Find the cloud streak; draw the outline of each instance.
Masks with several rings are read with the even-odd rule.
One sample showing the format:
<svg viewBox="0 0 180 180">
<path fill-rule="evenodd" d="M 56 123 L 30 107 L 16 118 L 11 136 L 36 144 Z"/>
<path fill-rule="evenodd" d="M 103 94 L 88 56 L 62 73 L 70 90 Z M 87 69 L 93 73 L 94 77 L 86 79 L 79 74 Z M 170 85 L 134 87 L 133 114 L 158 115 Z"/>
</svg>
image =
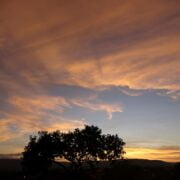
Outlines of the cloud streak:
<svg viewBox="0 0 180 180">
<path fill-rule="evenodd" d="M 94 96 L 86 98 L 82 98 L 82 97 L 71 99 L 58 96 L 45 96 L 41 95 L 37 96 L 33 96 L 29 97 L 17 96 L 10 97 L 7 101 L 11 108 L 11 112 L 1 111 L 2 117 L 0 123 L 2 127 L 0 135 L 0 142 L 17 137 L 21 137 L 25 135 L 25 134 L 29 134 L 33 132 L 43 130 L 47 130 L 51 131 L 56 130 L 67 131 L 76 128 L 81 128 L 88 123 L 83 120 L 79 119 L 71 119 L 63 117 L 64 111 L 75 106 L 82 108 L 86 108 L 88 110 L 94 111 L 105 112 L 108 114 L 108 118 L 112 120 L 112 112 L 122 112 L 122 107 L 117 104 L 110 104 L 102 102 L 94 102 L 93 99 L 95 98 Z"/>
<path fill-rule="evenodd" d="M 78 1 L 79 7 L 83 6 L 84 10 L 68 3 L 60 4 L 55 0 L 51 5 L 48 0 L 44 3 L 43 7 L 39 10 L 41 3 L 37 4 L 35 9 L 33 0 L 29 4 L 30 8 L 20 0 L 19 1 L 20 6 L 14 5 L 13 2 L 4 5 L 4 9 L 1 13 L 3 18 L 2 24 L 5 29 L 4 31 L 10 33 L 11 37 L 2 33 L 8 43 L 13 39 L 11 46 L 5 43 L 3 50 L 8 53 L 4 53 L 5 60 L 1 60 L 6 68 L 15 73 L 20 65 L 26 67 L 20 72 L 16 73 L 21 79 L 20 85 L 23 80 L 35 86 L 44 86 L 44 82 L 48 82 L 50 80 L 55 83 L 77 85 L 85 87 L 93 88 L 97 86 L 105 86 L 109 85 L 120 86 L 126 86 L 137 89 L 163 89 L 180 90 L 179 77 L 180 72 L 176 67 L 180 66 L 179 56 L 179 20 L 178 1 L 152 1 L 148 3 L 141 1 L 123 2 L 111 1 L 113 2 L 106 1 L 102 4 L 93 2 L 88 4 L 89 10 L 85 13 L 86 6 L 82 1 Z M 9 61 L 12 57 L 16 59 L 11 65 L 3 61 Z M 49 15 L 46 8 L 53 10 L 53 14 Z M 72 22 L 76 19 L 77 26 Z M 84 12 L 85 19 L 81 16 Z M 147 9 L 153 9 L 153 13 Z M 89 12 L 95 11 L 94 15 Z M 15 17 L 19 21 L 14 21 Z M 58 17 L 62 17 L 59 21 Z M 25 20 L 29 17 L 29 21 Z M 46 17 L 46 21 L 42 20 Z M 116 11 L 113 10 L 116 6 Z M 37 12 L 39 15 L 35 16 Z"/>
<path fill-rule="evenodd" d="M 119 88 L 119 93 L 134 98 L 142 95 L 146 92 L 156 90 L 158 95 L 169 97 L 177 102 L 179 101 L 180 81 L 180 49 L 180 15 L 179 10 L 180 2 L 177 0 L 125 0 L 94 0 L 90 1 L 86 0 L 69 1 L 59 0 L 33 0 L 26 2 L 22 0 L 10 1 L 1 0 L 0 5 L 0 100 L 0 121 L 1 129 L 0 140 L 4 142 L 12 138 L 16 135 L 19 137 L 34 130 L 44 129 L 51 130 L 58 128 L 65 131 L 76 127 L 82 127 L 85 122 L 80 119 L 69 118 L 66 113 L 77 108 L 84 109 L 89 112 L 106 113 L 109 119 L 113 119 L 113 113 L 119 112 L 123 112 L 126 107 L 119 99 L 115 102 L 102 100 L 101 96 L 105 90 L 110 89 L 111 90 L 115 87 Z M 63 96 L 57 87 L 65 87 L 72 88 L 71 93 L 65 91 Z M 91 93 L 82 95 L 80 90 L 85 89 Z M 76 87 L 78 87 L 77 93 L 74 93 Z"/>
</svg>

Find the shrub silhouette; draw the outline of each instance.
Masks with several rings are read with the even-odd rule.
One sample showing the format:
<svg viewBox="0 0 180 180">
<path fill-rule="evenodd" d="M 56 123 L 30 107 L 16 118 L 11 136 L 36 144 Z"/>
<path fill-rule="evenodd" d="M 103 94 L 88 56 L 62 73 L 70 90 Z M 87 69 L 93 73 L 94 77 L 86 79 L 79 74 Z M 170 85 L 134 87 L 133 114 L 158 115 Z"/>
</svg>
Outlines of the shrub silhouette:
<svg viewBox="0 0 180 180">
<path fill-rule="evenodd" d="M 124 154 L 123 147 L 125 144 L 122 139 L 117 136 L 119 135 L 103 135 L 101 130 L 96 126 L 91 126 L 85 125 L 84 129 L 78 129 L 78 128 L 71 132 L 65 133 L 58 131 L 53 132 L 49 133 L 44 131 L 40 132 L 35 136 L 30 136 L 30 140 L 28 144 L 25 148 L 23 153 L 22 162 L 23 170 L 25 175 L 31 175 L 39 173 L 43 173 L 47 172 L 52 163 L 56 163 L 64 167 L 63 163 L 56 161 L 56 158 L 61 158 L 69 161 L 71 166 L 73 170 L 79 170 L 82 166 L 83 161 L 87 163 L 92 167 L 93 163 L 99 160 L 111 161 L 118 159 L 122 159 Z"/>
</svg>

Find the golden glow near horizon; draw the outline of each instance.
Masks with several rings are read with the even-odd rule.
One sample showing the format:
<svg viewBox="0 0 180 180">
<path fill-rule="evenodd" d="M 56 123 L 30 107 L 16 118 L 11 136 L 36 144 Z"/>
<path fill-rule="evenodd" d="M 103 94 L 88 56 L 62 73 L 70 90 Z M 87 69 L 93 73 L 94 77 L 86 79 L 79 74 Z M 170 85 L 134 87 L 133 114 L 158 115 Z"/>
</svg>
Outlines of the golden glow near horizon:
<svg viewBox="0 0 180 180">
<path fill-rule="evenodd" d="M 21 151 L 27 141 L 28 135 L 39 130 L 59 130 L 66 131 L 76 128 L 81 128 L 85 124 L 92 124 L 97 125 L 104 131 L 111 134 L 118 133 L 127 143 L 127 157 L 138 158 L 160 159 L 170 161 L 179 160 L 180 137 L 179 133 L 180 129 L 180 48 L 180 1 L 176 0 L 101 0 L 77 0 L 75 4 L 74 0 L 65 1 L 61 0 L 34 0 L 28 1 L 20 0 L 12 1 L 0 0 L 0 7 L 0 136 L 0 153 L 12 153 Z M 160 147 L 174 147 L 166 150 Z M 142 146 L 145 142 L 147 146 Z"/>
<path fill-rule="evenodd" d="M 177 149 L 177 146 L 174 150 L 173 147 L 169 147 L 171 148 L 162 149 L 154 148 L 125 148 L 126 152 L 127 152 L 124 157 L 128 159 L 142 159 L 157 160 L 163 160 L 169 162 L 175 162 L 180 161 L 179 155 L 180 153 L 180 149 Z"/>
</svg>

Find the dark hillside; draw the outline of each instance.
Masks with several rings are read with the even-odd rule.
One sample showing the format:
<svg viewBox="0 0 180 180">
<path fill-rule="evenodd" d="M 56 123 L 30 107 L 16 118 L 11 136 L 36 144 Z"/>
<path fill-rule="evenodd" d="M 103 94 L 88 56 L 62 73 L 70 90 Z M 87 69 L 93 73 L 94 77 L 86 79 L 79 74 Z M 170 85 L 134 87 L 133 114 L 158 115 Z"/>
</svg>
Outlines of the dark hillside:
<svg viewBox="0 0 180 180">
<path fill-rule="evenodd" d="M 49 172 L 45 175 L 39 175 L 36 177 L 27 178 L 30 180 L 33 179 L 35 180 L 40 179 L 53 180 L 60 179 L 62 180 L 75 178 L 82 179 L 86 179 L 106 180 L 110 179 L 117 180 L 121 179 L 140 180 L 178 180 L 179 176 L 178 173 L 180 172 L 179 169 L 175 168 L 175 163 L 170 163 L 162 161 L 153 160 L 137 159 L 132 159 L 123 161 L 118 161 L 110 167 L 108 163 L 102 162 L 99 163 L 98 167 L 92 170 L 86 168 L 77 173 L 66 173 L 60 168 L 54 165 Z M 21 170 L 21 161 L 18 159 L 0 159 L 0 179 L 4 180 L 8 179 L 9 180 L 19 180 L 24 179 Z M 65 163 L 66 165 L 69 163 Z"/>
</svg>

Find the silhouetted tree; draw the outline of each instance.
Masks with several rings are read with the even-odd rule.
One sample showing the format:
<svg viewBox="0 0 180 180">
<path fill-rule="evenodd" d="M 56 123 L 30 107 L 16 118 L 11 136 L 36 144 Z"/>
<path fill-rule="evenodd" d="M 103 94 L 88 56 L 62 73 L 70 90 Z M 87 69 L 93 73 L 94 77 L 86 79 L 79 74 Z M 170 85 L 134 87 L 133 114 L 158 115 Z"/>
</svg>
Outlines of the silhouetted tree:
<svg viewBox="0 0 180 180">
<path fill-rule="evenodd" d="M 102 135 L 102 130 L 95 126 L 86 126 L 82 129 L 76 129 L 72 132 L 64 133 L 57 131 L 51 133 L 45 132 L 39 132 L 37 136 L 30 136 L 30 140 L 23 153 L 22 163 L 24 172 L 26 175 L 30 174 L 34 174 L 40 172 L 47 172 L 48 169 L 52 164 L 54 162 L 64 167 L 62 163 L 55 161 L 57 157 L 58 158 L 62 158 L 67 160 L 71 163 L 71 167 L 76 170 L 80 169 L 83 162 L 87 162 L 91 165 L 98 160 L 103 160 L 112 161 L 118 158 L 122 158 L 124 152 L 123 147 L 125 144 L 122 139 L 119 138 L 118 135 Z"/>
</svg>

